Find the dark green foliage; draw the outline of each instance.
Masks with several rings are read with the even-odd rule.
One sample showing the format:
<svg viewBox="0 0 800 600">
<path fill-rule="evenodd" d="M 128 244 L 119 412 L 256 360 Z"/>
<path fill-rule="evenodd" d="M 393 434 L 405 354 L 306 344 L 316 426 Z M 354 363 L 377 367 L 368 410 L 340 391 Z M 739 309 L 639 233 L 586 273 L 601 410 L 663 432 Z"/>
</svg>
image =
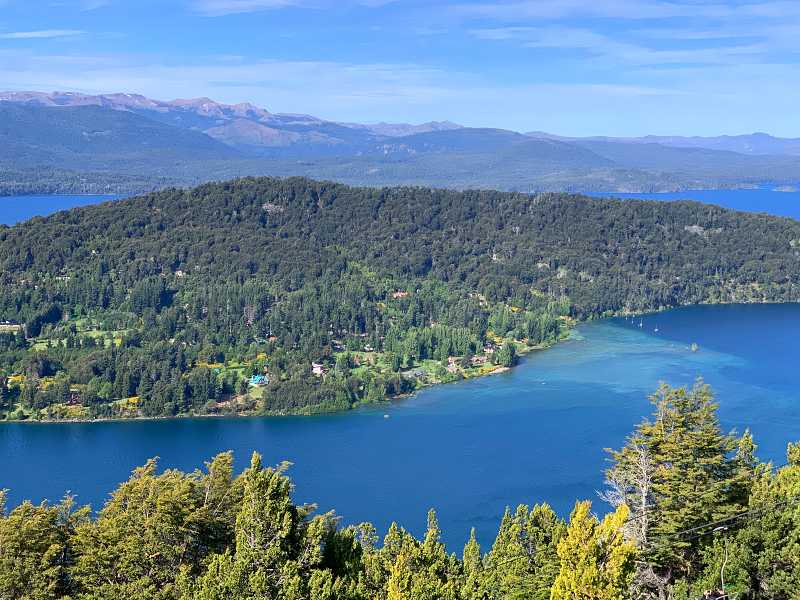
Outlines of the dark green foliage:
<svg viewBox="0 0 800 600">
<path fill-rule="evenodd" d="M 427 361 L 464 368 L 492 342 L 494 365 L 513 365 L 518 344 L 533 346 L 558 340 L 565 330 L 563 317 L 589 318 L 620 311 L 643 311 L 701 302 L 798 300 L 800 264 L 796 256 L 800 224 L 786 219 L 738 213 L 700 204 L 601 200 L 561 194 L 528 195 L 478 191 L 460 192 L 414 188 L 364 189 L 298 179 L 281 180 L 264 178 L 206 185 L 193 190 L 169 190 L 117 203 L 78 209 L 0 230 L 0 318 L 27 324 L 29 355 L 48 361 L 53 373 L 36 372 L 38 379 L 63 372 L 93 416 L 125 413 L 114 401 L 138 396 L 138 414 L 153 416 L 216 410 L 214 404 L 234 397 L 272 413 L 341 409 L 414 390 L 416 379 L 403 372 Z M 0 373 L 25 373 L 25 351 L 0 347 Z M 270 382 L 262 395 L 245 399 L 239 393 L 244 380 L 268 367 Z M 342 360 L 342 353 L 375 350 L 383 364 L 376 364 Z M 21 387 L 30 407 L 47 407 L 55 399 L 47 398 Z M 311 375 L 311 362 L 321 365 L 321 373 Z"/>
<path fill-rule="evenodd" d="M 612 452 L 614 465 L 608 472 L 609 491 L 606 497 L 615 505 L 624 505 L 630 509 L 630 516 L 624 526 L 627 537 L 638 547 L 642 560 L 638 563 L 632 589 L 636 597 L 649 598 L 672 594 L 675 598 L 698 597 L 706 590 L 721 589 L 723 563 L 726 568 L 727 590 L 742 598 L 793 599 L 800 572 L 797 520 L 800 497 L 798 470 L 792 462 L 794 446 L 789 447 L 790 464 L 775 475 L 769 465 L 760 464 L 755 457 L 755 445 L 749 431 L 738 438 L 721 431 L 717 416 L 717 405 L 708 386 L 699 382 L 691 389 L 670 387 L 663 384 L 651 399 L 655 409 L 653 417 L 639 425 L 621 450 Z"/>
</svg>

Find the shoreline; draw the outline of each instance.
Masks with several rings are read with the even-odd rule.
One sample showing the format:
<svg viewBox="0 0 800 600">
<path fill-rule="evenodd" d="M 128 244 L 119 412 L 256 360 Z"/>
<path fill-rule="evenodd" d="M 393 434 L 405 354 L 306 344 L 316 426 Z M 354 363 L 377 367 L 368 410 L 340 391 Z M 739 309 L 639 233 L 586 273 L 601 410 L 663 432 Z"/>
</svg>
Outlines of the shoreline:
<svg viewBox="0 0 800 600">
<path fill-rule="evenodd" d="M 419 392 L 432 387 L 447 385 L 509 372 L 519 366 L 519 362 L 510 367 L 497 366 L 488 372 L 466 376 L 451 381 L 422 384 L 413 392 L 385 398 L 383 401 L 365 404 L 358 404 L 347 409 L 330 411 L 311 411 L 291 413 L 267 412 L 263 413 L 199 414 L 189 414 L 162 416 L 111 417 L 92 419 L 0 419 L 0 428 L 5 424 L 19 424 L 24 423 L 33 425 L 70 424 L 86 424 L 114 422 L 167 421 L 186 419 L 220 419 L 224 418 L 237 419 L 260 418 L 295 418 L 328 415 L 345 414 L 354 410 L 391 404 L 412 397 Z M 580 320 L 571 319 L 566 329 L 559 338 L 551 343 L 524 347 L 518 350 L 518 357 L 524 357 L 536 351 L 544 351 L 570 339 L 572 333 L 578 326 L 602 320 L 630 316 L 644 316 L 697 306 L 765 305 L 800 304 L 800 299 L 783 302 L 755 301 L 719 302 L 708 301 L 636 312 L 624 310 L 601 316 Z"/>
<path fill-rule="evenodd" d="M 364 404 L 358 404 L 348 409 L 331 411 L 284 413 L 267 412 L 263 413 L 239 413 L 223 414 L 219 413 L 197 414 L 188 414 L 163 416 L 108 417 L 93 419 L 0 419 L 0 427 L 6 424 L 22 424 L 41 425 L 64 424 L 87 424 L 115 422 L 167 421 L 187 419 L 219 419 L 224 418 L 237 419 L 260 418 L 295 418 L 327 415 L 344 414 L 352 411 L 369 407 L 376 407 L 402 401 L 413 396 L 419 392 L 434 387 L 447 385 L 509 372 L 520 365 L 517 363 L 510 367 L 498 365 L 490 371 L 483 373 L 466 376 L 450 381 L 422 384 L 412 392 L 395 396 L 387 397 L 383 401 Z M 571 333 L 580 322 L 571 321 L 568 327 L 558 340 L 548 344 L 542 344 L 535 346 L 527 346 L 518 350 L 518 356 L 523 357 L 535 351 L 543 351 L 553 347 L 569 339 Z"/>
</svg>

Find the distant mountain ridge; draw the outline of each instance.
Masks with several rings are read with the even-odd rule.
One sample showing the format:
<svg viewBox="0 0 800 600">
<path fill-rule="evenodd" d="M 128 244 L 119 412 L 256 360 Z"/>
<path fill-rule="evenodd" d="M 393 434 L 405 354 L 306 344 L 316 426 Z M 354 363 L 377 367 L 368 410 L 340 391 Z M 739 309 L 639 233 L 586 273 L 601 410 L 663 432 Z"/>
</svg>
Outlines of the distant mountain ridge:
<svg viewBox="0 0 800 600">
<path fill-rule="evenodd" d="M 94 95 L 66 92 L 23 92 L 0 92 L 0 102 L 48 107 L 97 106 L 114 110 L 132 112 L 178 127 L 200 131 L 228 145 L 253 152 L 263 149 L 267 153 L 276 148 L 304 147 L 306 152 L 315 147 L 327 155 L 333 150 L 347 151 L 359 146 L 374 144 L 378 138 L 405 136 L 425 132 L 457 129 L 462 126 L 447 121 L 418 124 L 394 123 L 360 124 L 334 122 L 303 114 L 274 113 L 250 103 L 224 104 L 207 98 L 179 99 L 168 101 L 154 100 L 138 94 L 121 93 Z"/>
<path fill-rule="evenodd" d="M 119 191 L 130 192 L 131 182 L 142 182 L 140 191 L 250 175 L 303 176 L 328 179 L 354 185 L 414 185 L 460 189 L 475 188 L 519 191 L 640 192 L 766 185 L 796 185 L 800 180 L 800 142 L 761 134 L 712 138 L 610 138 L 572 138 L 537 132 L 526 134 L 502 129 L 465 127 L 445 120 L 420 124 L 390 123 L 363 124 L 328 121 L 310 115 L 273 112 L 249 103 L 225 104 L 206 98 L 159 101 L 135 94 L 92 95 L 60 92 L 3 92 L 0 101 L 0 195 L 57 189 L 67 193 Z"/>
<path fill-rule="evenodd" d="M 176 128 L 131 112 L 110 110 L 96 105 L 83 105 L 54 108 L 0 102 L 0 146 L 4 149 L 0 157 L 0 163 L 11 158 L 17 166 L 33 167 L 46 163 L 68 168 L 92 167 L 101 168 L 108 166 L 108 157 L 115 157 L 113 161 L 133 165 L 140 161 L 149 163 L 156 159 L 165 163 L 191 160 L 234 159 L 242 157 L 237 150 L 195 130 Z"/>
<path fill-rule="evenodd" d="M 317 146 L 329 150 L 350 151 L 355 147 L 379 143 L 381 138 L 398 138 L 434 132 L 468 129 L 450 121 L 434 121 L 418 124 L 380 122 L 371 124 L 330 121 L 306 114 L 274 113 L 250 103 L 224 104 L 205 97 L 164 101 L 152 99 L 139 94 L 119 93 L 93 95 L 69 92 L 0 91 L 0 103 L 31 104 L 50 107 L 98 106 L 115 110 L 134 112 L 178 127 L 198 130 L 226 144 L 252 151 L 261 148 L 288 148 L 294 146 Z M 780 138 L 761 132 L 740 135 L 702 136 L 663 136 L 619 137 L 607 136 L 571 137 L 535 131 L 523 134 L 535 138 L 577 143 L 600 142 L 634 144 L 651 144 L 679 148 L 697 148 L 734 152 L 747 155 L 781 155 L 800 156 L 800 138 Z M 485 131 L 508 131 L 496 129 L 485 129 Z"/>
<path fill-rule="evenodd" d="M 603 142 L 637 144 L 658 144 L 664 146 L 679 148 L 697 148 L 733 152 L 754 156 L 759 155 L 781 155 L 800 156 L 800 138 L 783 138 L 760 132 L 749 134 L 712 136 L 708 137 L 698 136 L 664 136 L 650 135 L 639 137 L 611 137 L 607 136 L 573 137 L 561 136 L 539 131 L 526 133 L 531 137 L 571 142 Z"/>
</svg>

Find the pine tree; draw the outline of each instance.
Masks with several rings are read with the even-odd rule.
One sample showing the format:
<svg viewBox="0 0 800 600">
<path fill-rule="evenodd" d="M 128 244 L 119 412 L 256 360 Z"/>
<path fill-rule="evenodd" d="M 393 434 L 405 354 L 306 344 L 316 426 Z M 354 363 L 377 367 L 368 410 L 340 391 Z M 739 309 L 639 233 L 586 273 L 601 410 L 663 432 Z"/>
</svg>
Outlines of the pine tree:
<svg viewBox="0 0 800 600">
<path fill-rule="evenodd" d="M 477 541 L 474 527 L 472 528 L 469 539 L 463 550 L 462 561 L 464 573 L 464 583 L 461 588 L 460 595 L 465 600 L 482 600 L 487 594 L 484 579 L 485 575 L 480 546 Z"/>
<path fill-rule="evenodd" d="M 254 452 L 250 467 L 241 475 L 242 495 L 241 506 L 236 517 L 234 550 L 213 556 L 207 573 L 201 578 L 192 593 L 197 599 L 253 598 L 276 600 L 293 600 L 308 597 L 310 579 L 313 571 L 322 565 L 324 541 L 331 531 L 332 524 L 327 516 L 318 516 L 310 519 L 306 509 L 294 505 L 291 499 L 291 481 L 284 475 L 289 463 L 284 463 L 275 469 L 262 467 L 260 456 Z M 327 586 L 317 578 L 314 584 L 323 588 Z"/>
<path fill-rule="evenodd" d="M 611 453 L 614 464 L 607 474 L 611 489 L 607 495 L 615 506 L 627 506 L 632 516 L 625 525 L 626 535 L 645 552 L 650 562 L 659 565 L 659 569 L 644 567 L 637 577 L 645 588 L 657 588 L 662 595 L 669 582 L 686 574 L 698 560 L 700 541 L 686 541 L 675 533 L 733 514 L 747 501 L 748 489 L 753 477 L 752 452 L 747 436 L 742 440 L 738 457 L 735 453 L 738 443 L 734 436 L 722 433 L 716 412 L 718 406 L 709 387 L 699 380 L 692 389 L 676 388 L 663 384 L 651 398 L 655 411 L 652 419 L 641 423 L 622 449 Z"/>
<path fill-rule="evenodd" d="M 758 476 L 753 484 L 748 510 L 753 512 L 752 517 L 734 522 L 728 530 L 718 533 L 703 554 L 704 571 L 695 586 L 695 590 L 719 589 L 721 585 L 722 566 L 726 556 L 725 572 L 726 591 L 742 598 L 764 598 L 770 600 L 782 600 L 797 597 L 800 586 L 800 470 L 800 444 L 790 444 L 787 452 L 789 464 L 774 474 L 769 468 L 758 467 Z"/>
<path fill-rule="evenodd" d="M 563 523 L 547 504 L 534 506 L 532 510 L 527 505 L 520 505 L 514 514 L 506 509 L 496 540 L 486 560 L 485 584 L 490 593 L 490 597 L 549 599 L 550 590 L 559 568 L 557 545 L 563 535 L 565 527 Z"/>
<path fill-rule="evenodd" d="M 632 543 L 625 541 L 622 528 L 629 514 L 627 508 L 622 506 L 599 522 L 591 512 L 591 503 L 586 501 L 577 503 L 572 513 L 566 533 L 558 544 L 558 554 L 560 561 L 560 570 L 551 589 L 551 600 L 624 600 L 630 597 L 630 585 L 633 579 L 636 550 Z"/>
</svg>

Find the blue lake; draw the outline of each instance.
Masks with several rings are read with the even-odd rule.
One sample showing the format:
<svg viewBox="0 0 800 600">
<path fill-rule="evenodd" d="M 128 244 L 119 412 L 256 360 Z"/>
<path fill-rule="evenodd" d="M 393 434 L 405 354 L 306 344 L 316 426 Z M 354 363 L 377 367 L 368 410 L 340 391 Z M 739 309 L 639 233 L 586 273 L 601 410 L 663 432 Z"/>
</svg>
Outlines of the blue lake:
<svg viewBox="0 0 800 600">
<path fill-rule="evenodd" d="M 602 487 L 606 456 L 602 448 L 619 446 L 635 424 L 650 412 L 647 397 L 662 379 L 673 384 L 690 384 L 700 375 L 718 392 L 724 427 L 754 430 L 762 457 L 782 462 L 787 441 L 800 440 L 800 344 L 800 305 L 695 307 L 644 317 L 642 324 L 618 319 L 582 325 L 571 340 L 525 359 L 522 365 L 509 373 L 428 390 L 392 406 L 322 417 L 184 420 L 82 424 L 0 424 L 0 488 L 10 487 L 12 504 L 24 498 L 57 500 L 68 489 L 96 508 L 132 468 L 157 455 L 163 466 L 193 469 L 219 451 L 234 449 L 241 469 L 254 449 L 264 454 L 266 462 L 292 461 L 297 501 L 316 501 L 324 511 L 334 507 L 346 523 L 370 520 L 384 531 L 393 518 L 419 535 L 424 529 L 426 509 L 437 507 L 450 549 L 458 549 L 474 525 L 483 544 L 490 544 L 505 506 L 546 500 L 566 514 L 576 498 L 593 498 Z M 722 190 L 657 194 L 597 194 L 665 200 L 692 199 L 737 209 L 800 218 L 800 193 L 763 190 Z M 27 196 L 0 198 L 0 223 L 12 224 L 28 218 L 115 198 L 111 196 Z M 694 341 L 701 349 L 694 354 L 687 349 Z"/>
<path fill-rule="evenodd" d="M 118 199 L 117 195 L 30 195 L 28 196 L 0 196 L 0 224 L 12 225 L 36 216 L 45 216 L 62 210 Z"/>
<path fill-rule="evenodd" d="M 606 457 L 603 448 L 620 446 L 634 425 L 650 412 L 647 397 L 661 381 L 689 386 L 700 375 L 717 391 L 724 428 L 754 431 L 761 457 L 782 463 L 787 442 L 800 439 L 800 305 L 700 306 L 651 315 L 632 321 L 614 319 L 581 325 L 570 340 L 526 358 L 522 365 L 504 374 L 430 389 L 390 406 L 322 417 L 175 420 L 81 424 L 0 424 L 0 487 L 10 488 L 12 504 L 24 498 L 56 500 L 69 489 L 83 502 L 101 505 L 106 493 L 149 457 L 160 456 L 162 466 L 192 469 L 219 451 L 234 449 L 240 469 L 255 449 L 270 463 L 291 460 L 297 501 L 316 501 L 322 510 L 335 508 L 345 523 L 372 521 L 384 532 L 392 518 L 418 534 L 423 532 L 427 508 L 437 508 L 449 548 L 459 550 L 474 525 L 483 544 L 491 544 L 505 505 L 547 501 L 566 514 L 576 498 L 594 498 L 602 485 Z"/>
<path fill-rule="evenodd" d="M 588 194 L 597 197 L 635 198 L 666 201 L 683 200 L 693 200 L 737 210 L 751 212 L 760 212 L 800 219 L 800 191 L 794 191 L 780 192 L 764 188 L 757 189 L 727 190 L 703 190 L 663 193 L 621 193 L 613 192 Z"/>
<path fill-rule="evenodd" d="M 588 194 L 597 197 L 637 198 L 669 201 L 689 199 L 742 211 L 761 212 L 800 219 L 800 192 L 778 192 L 768 189 L 748 189 L 744 190 L 703 190 L 668 193 L 619 193 L 613 192 Z M 121 198 L 114 195 L 46 195 L 42 196 L 14 196 L 0 197 L 0 224 L 12 225 L 35 216 L 44 216 L 58 211 Z"/>
</svg>

